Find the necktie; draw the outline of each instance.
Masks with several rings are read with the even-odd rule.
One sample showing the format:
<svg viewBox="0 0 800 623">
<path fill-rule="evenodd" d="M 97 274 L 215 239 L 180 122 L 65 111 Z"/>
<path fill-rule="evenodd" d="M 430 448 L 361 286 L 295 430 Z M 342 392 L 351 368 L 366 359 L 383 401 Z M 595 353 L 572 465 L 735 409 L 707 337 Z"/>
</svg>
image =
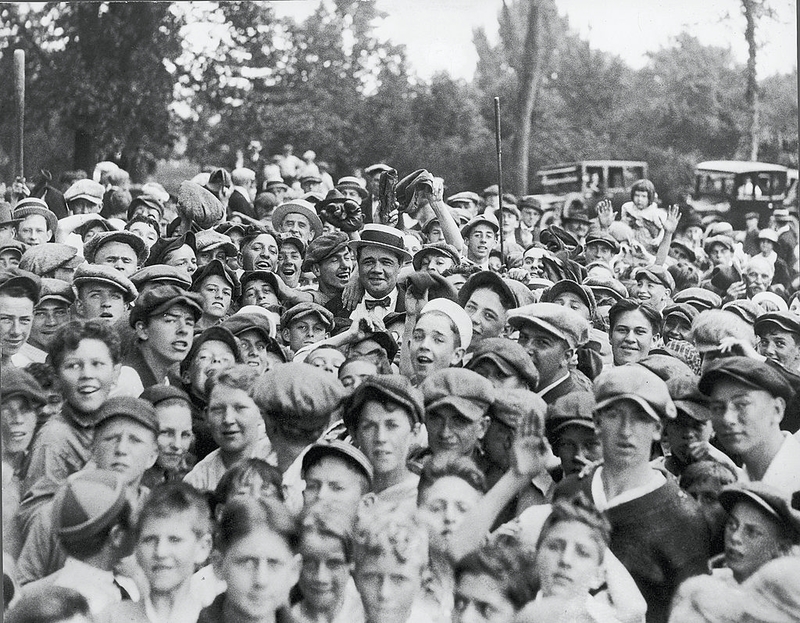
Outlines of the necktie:
<svg viewBox="0 0 800 623">
<path fill-rule="evenodd" d="M 370 311 L 378 307 L 387 308 L 391 305 L 391 300 L 389 296 L 382 299 L 365 299 L 365 305 L 367 310 Z"/>
</svg>

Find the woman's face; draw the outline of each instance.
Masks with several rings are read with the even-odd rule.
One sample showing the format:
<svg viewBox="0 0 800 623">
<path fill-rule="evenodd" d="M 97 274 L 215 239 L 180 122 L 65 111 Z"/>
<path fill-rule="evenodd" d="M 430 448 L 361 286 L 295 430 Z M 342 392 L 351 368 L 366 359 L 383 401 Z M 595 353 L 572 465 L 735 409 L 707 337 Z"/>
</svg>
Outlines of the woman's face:
<svg viewBox="0 0 800 623">
<path fill-rule="evenodd" d="M 600 585 L 602 556 L 601 546 L 590 527 L 579 521 L 563 521 L 556 524 L 545 534 L 536 552 L 536 569 L 543 597 L 556 596 L 585 599 L 590 590 Z"/>
<path fill-rule="evenodd" d="M 638 309 L 621 313 L 616 319 L 616 323 L 611 330 L 610 339 L 614 364 L 619 365 L 636 362 L 646 357 L 654 346 L 657 337 L 647 317 Z"/>
<path fill-rule="evenodd" d="M 461 524 L 465 515 L 477 504 L 482 494 L 461 478 L 453 476 L 446 476 L 439 479 L 424 492 L 419 508 L 421 514 L 429 528 L 431 548 L 435 551 L 446 551 L 455 531 Z"/>
</svg>

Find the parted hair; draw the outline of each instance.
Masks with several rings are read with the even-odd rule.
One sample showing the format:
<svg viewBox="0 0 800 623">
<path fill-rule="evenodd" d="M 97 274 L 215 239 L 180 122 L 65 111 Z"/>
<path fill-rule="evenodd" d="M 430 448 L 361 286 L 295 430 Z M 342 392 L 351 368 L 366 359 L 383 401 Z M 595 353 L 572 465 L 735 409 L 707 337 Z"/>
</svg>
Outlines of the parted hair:
<svg viewBox="0 0 800 623">
<path fill-rule="evenodd" d="M 285 542 L 292 553 L 297 553 L 299 538 L 298 523 L 284 504 L 276 500 L 266 499 L 252 499 L 246 498 L 233 500 L 226 504 L 215 533 L 215 546 L 223 555 L 237 542 L 245 538 L 257 530 L 264 528 L 280 536 Z"/>
<path fill-rule="evenodd" d="M 310 534 L 318 534 L 324 537 L 334 538 L 340 542 L 347 562 L 352 562 L 354 545 L 354 527 L 352 518 L 345 513 L 338 512 L 323 502 L 318 502 L 306 510 L 301 518 L 300 539 L 301 546 L 305 537 Z"/>
<path fill-rule="evenodd" d="M 543 524 L 537 543 L 537 551 L 550 531 L 557 525 L 564 522 L 579 522 L 590 528 L 593 538 L 599 547 L 601 562 L 605 551 L 609 544 L 611 527 L 609 521 L 603 512 L 599 511 L 583 492 L 580 492 L 573 497 L 557 501 L 553 503 L 552 511 Z"/>
<path fill-rule="evenodd" d="M 442 453 L 433 456 L 426 462 L 422 470 L 418 487 L 418 504 L 423 499 L 425 494 L 433 485 L 438 480 L 445 477 L 455 477 L 460 479 L 482 494 L 486 493 L 487 487 L 485 476 L 475 462 L 469 457 L 447 453 Z"/>
</svg>

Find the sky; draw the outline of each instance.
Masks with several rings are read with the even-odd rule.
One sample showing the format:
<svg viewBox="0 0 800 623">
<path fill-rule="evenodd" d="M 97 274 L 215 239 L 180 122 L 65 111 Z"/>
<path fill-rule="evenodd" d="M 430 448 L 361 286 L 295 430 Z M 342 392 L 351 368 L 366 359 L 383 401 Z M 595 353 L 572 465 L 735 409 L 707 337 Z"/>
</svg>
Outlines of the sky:
<svg viewBox="0 0 800 623">
<path fill-rule="evenodd" d="M 744 38 L 744 18 L 740 9 L 740 0 L 555 0 L 560 13 L 568 17 L 570 25 L 590 41 L 592 47 L 618 55 L 629 65 L 638 69 L 645 65 L 648 53 L 667 46 L 684 29 L 699 38 L 702 43 L 730 47 L 736 59 L 743 63 L 747 60 L 747 47 Z M 477 59 L 472 39 L 474 28 L 483 26 L 494 43 L 497 39 L 497 16 L 503 0 L 378 0 L 378 6 L 389 15 L 377 27 L 378 36 L 406 45 L 410 63 L 420 77 L 429 78 L 438 71 L 445 71 L 457 78 L 472 79 Z M 797 66 L 797 9 L 795 0 L 769 0 L 777 19 L 768 20 L 759 37 L 762 46 L 758 54 L 758 76 L 762 78 L 778 73 L 787 73 Z M 273 3 L 278 14 L 302 19 L 312 12 L 320 0 L 285 0 Z"/>
</svg>

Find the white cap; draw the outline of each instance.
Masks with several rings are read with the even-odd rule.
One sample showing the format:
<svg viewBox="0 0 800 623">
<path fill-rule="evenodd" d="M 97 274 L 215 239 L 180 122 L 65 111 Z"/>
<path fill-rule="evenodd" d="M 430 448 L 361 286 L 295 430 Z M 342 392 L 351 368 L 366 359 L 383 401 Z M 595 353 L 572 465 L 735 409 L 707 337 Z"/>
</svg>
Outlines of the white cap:
<svg viewBox="0 0 800 623">
<path fill-rule="evenodd" d="M 443 313 L 451 319 L 455 325 L 458 331 L 460 339 L 460 346 L 465 349 L 469 347 L 472 337 L 472 322 L 469 316 L 461 306 L 451 300 L 444 298 L 437 298 L 428 302 L 422 309 L 419 316 L 420 317 L 426 313 L 435 311 Z"/>
<path fill-rule="evenodd" d="M 276 338 L 277 334 L 277 326 L 281 318 L 277 314 L 257 305 L 247 305 L 242 307 L 233 315 L 242 314 L 257 314 L 265 316 L 269 322 L 269 333 L 271 338 Z"/>
</svg>

